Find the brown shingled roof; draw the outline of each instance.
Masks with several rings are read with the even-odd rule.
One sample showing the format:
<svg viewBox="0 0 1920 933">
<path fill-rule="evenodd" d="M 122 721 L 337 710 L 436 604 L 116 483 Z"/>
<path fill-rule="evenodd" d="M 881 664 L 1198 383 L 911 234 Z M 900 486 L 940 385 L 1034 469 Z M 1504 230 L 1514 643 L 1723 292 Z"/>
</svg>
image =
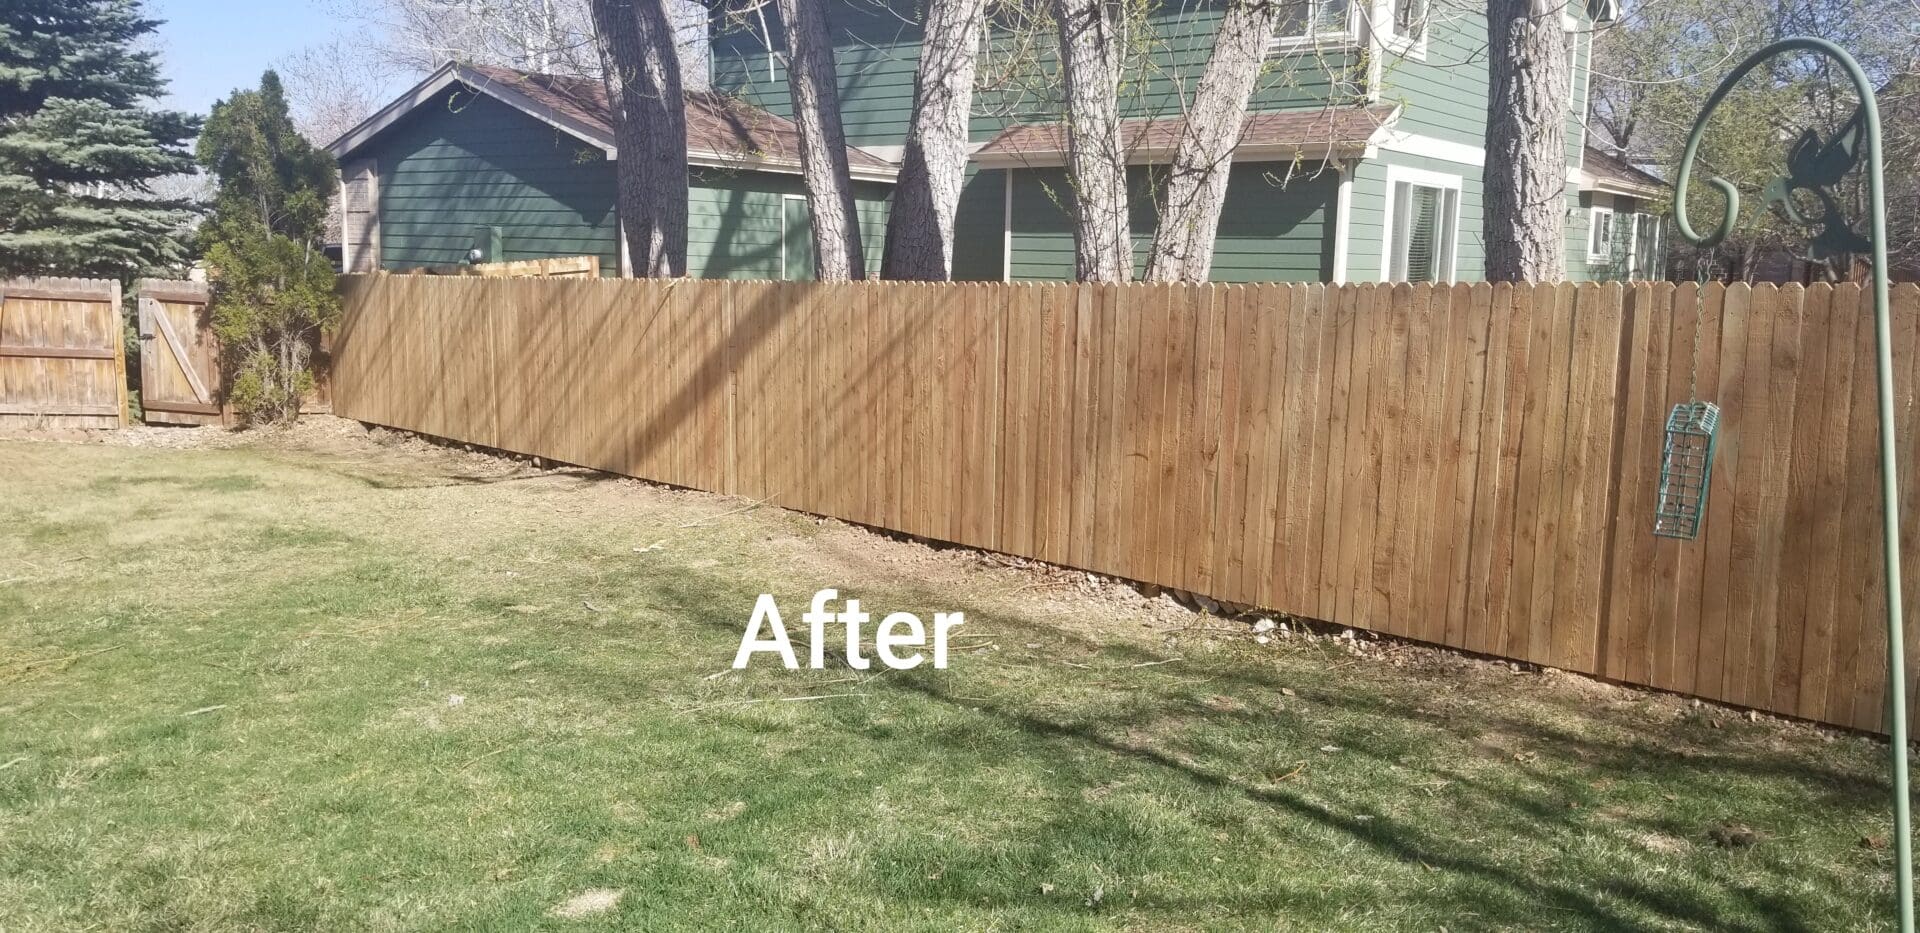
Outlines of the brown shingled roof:
<svg viewBox="0 0 1920 933">
<path fill-rule="evenodd" d="M 1602 184 L 1609 184 L 1629 189 L 1663 189 L 1668 186 L 1662 179 L 1598 148 L 1589 146 L 1585 149 L 1582 171 L 1596 182 Z"/>
<path fill-rule="evenodd" d="M 1392 121 L 1398 108 L 1392 105 L 1333 107 L 1254 113 L 1244 119 L 1239 147 L 1310 152 L 1331 148 L 1363 146 L 1376 130 Z M 1067 151 L 1064 123 L 1017 124 L 1004 130 L 980 149 L 975 158 L 992 162 L 1046 161 Z M 1177 146 L 1186 126 L 1183 117 L 1129 119 L 1121 121 L 1122 147 L 1132 154 L 1170 154 Z"/>
<path fill-rule="evenodd" d="M 686 92 L 686 117 L 689 150 L 693 152 L 797 164 L 799 160 L 798 130 L 791 121 L 726 95 L 708 91 Z M 611 141 L 613 137 L 610 106 L 604 86 L 599 80 L 524 72 L 496 66 L 472 65 L 465 68 L 470 75 L 513 92 L 571 122 L 577 123 Z M 855 170 L 892 171 L 897 167 L 856 147 L 848 147 L 849 166 Z"/>
</svg>

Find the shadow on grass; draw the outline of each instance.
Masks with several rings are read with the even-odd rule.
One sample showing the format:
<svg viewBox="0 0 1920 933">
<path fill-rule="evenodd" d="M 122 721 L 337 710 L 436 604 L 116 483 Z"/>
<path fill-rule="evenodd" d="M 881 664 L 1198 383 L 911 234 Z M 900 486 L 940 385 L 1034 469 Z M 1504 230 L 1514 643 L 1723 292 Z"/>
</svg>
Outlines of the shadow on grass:
<svg viewBox="0 0 1920 933">
<path fill-rule="evenodd" d="M 1044 691 L 1017 683 L 986 690 L 925 669 L 873 679 L 860 688 L 986 717 L 1022 736 L 1014 753 L 1058 779 L 1063 791 L 1092 792 L 1116 778 L 1143 771 L 1170 777 L 1202 794 L 1226 794 L 1289 824 L 1305 824 L 1370 851 L 1374 863 L 1424 871 L 1439 880 L 1401 890 L 1416 915 L 1455 916 L 1468 927 L 1638 929 L 1652 924 L 1721 929 L 1816 929 L 1830 921 L 1810 901 L 1768 892 L 1723 869 L 1727 855 L 1702 846 L 1699 871 L 1667 883 L 1603 872 L 1616 857 L 1559 854 L 1598 834 L 1621 849 L 1644 851 L 1638 836 L 1659 832 L 1699 841 L 1709 821 L 1699 808 L 1725 805 L 1725 816 L 1780 806 L 1863 811 L 1883 791 L 1872 779 L 1728 739 L 1726 748 L 1663 747 L 1646 722 L 1599 706 L 1567 713 L 1620 737 L 1601 738 L 1481 707 L 1453 717 L 1428 710 L 1421 700 L 1442 677 L 1383 668 L 1357 675 L 1334 673 L 1318 683 L 1283 676 L 1274 663 L 1231 656 L 1181 664 L 1182 682 L 1166 667 L 1133 667 L 1166 660 L 1130 646 L 1096 643 L 1030 618 L 1002 618 L 1008 642 L 1054 639 L 1102 662 L 1101 676 L 1131 681 L 1107 689 L 1126 698 L 1121 713 L 1051 712 Z M 1312 734 L 1330 722 L 1338 729 L 1339 753 L 1372 760 L 1361 771 L 1307 788 L 1246 776 L 1260 770 L 1230 739 L 1300 728 Z M 935 897 L 958 904 L 1061 905 L 1035 887 L 1002 884 L 992 872 L 956 870 L 949 855 L 923 865 L 901 867 L 900 878 L 942 877 L 940 884 L 903 880 L 893 895 L 907 902 Z M 1330 921 L 1376 904 L 1342 903 L 1328 890 L 1249 879 L 1226 903 L 1147 894 L 1130 905 L 1154 910 L 1304 911 Z M 1382 795 L 1427 779 L 1444 782 L 1462 810 L 1495 823 L 1463 827 L 1457 818 L 1431 829 L 1381 811 Z M 715 610 L 715 595 L 739 589 L 735 580 L 695 577 L 651 583 L 687 612 L 688 618 L 728 639 L 738 639 L 745 616 Z M 1602 822 L 1588 815 L 1596 786 L 1615 782 L 1674 787 L 1688 798 L 1673 805 L 1687 817 L 1615 815 Z M 1066 685 L 1095 675 L 1039 659 L 1023 663 L 956 655 L 952 667 L 987 661 L 1020 669 L 1014 673 Z M 948 732 L 913 737 L 891 756 L 979 754 L 973 739 Z M 1491 732 L 1513 739 L 1528 751 L 1520 756 L 1500 754 L 1493 773 L 1459 764 L 1475 741 Z M 1768 782 L 1775 801 L 1715 801 L 1705 789 L 1728 782 Z M 998 612 L 961 604 L 949 593 L 893 601 L 967 611 L 971 620 L 995 619 Z M 1192 687 L 1261 699 L 1217 709 L 1198 702 Z M 1271 709 L 1285 694 L 1320 724 Z M 1768 861 L 1747 869 L 1786 873 L 1792 866 Z M 1089 818 L 1064 802 L 1057 811 L 1062 820 Z M 1215 729 L 1238 730 L 1215 743 L 1200 734 Z M 1339 862 L 1343 844 L 1320 857 Z M 1544 860 L 1525 862 L 1544 845 Z M 870 740 L 901 741 L 891 732 Z"/>
</svg>

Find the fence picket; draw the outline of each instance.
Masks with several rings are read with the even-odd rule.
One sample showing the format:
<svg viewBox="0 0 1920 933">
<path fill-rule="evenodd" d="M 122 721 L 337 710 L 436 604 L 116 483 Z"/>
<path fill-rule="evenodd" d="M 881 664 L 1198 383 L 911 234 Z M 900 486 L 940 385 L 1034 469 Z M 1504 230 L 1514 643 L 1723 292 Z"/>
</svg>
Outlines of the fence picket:
<svg viewBox="0 0 1920 933">
<path fill-rule="evenodd" d="M 347 278 L 332 375 L 336 410 L 364 421 L 705 489 L 1210 595 L 1219 599 L 1869 729 L 1882 725 L 1878 486 L 1870 308 L 1858 286 L 1414 286 L 968 285 L 534 280 L 373 276 Z M 1650 531 L 1667 410 L 1688 397 L 1696 370 L 1700 396 L 1719 403 L 1723 418 L 1707 518 L 1698 541 L 1655 539 Z M 1900 288 L 1894 308 L 1907 552 L 1920 549 L 1920 288 Z"/>
</svg>

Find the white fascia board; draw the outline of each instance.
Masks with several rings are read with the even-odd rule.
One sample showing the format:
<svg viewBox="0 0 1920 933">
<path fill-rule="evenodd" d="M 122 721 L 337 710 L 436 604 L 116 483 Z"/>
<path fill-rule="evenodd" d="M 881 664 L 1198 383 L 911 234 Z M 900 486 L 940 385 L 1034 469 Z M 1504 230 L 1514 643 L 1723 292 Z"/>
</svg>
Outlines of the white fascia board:
<svg viewBox="0 0 1920 933">
<path fill-rule="evenodd" d="M 1305 161 L 1310 162 L 1328 162 L 1345 159 L 1370 159 L 1376 155 L 1380 140 L 1398 120 L 1402 111 L 1397 105 L 1365 141 L 1322 141 L 1302 146 L 1290 144 L 1241 144 L 1233 152 L 1233 162 Z M 1063 150 L 1016 153 L 982 153 L 977 146 L 970 160 L 984 169 L 1009 169 L 1065 167 L 1068 153 Z M 1129 151 L 1127 161 L 1128 165 L 1161 165 L 1172 163 L 1176 150 L 1172 147 L 1140 147 Z"/>
<path fill-rule="evenodd" d="M 615 142 L 597 129 L 541 105 L 504 84 L 451 63 L 441 68 L 415 87 L 328 146 L 326 150 L 339 159 L 457 84 L 470 87 L 580 140 L 602 151 L 609 162 L 618 158 Z M 689 165 L 790 174 L 803 174 L 798 160 L 772 159 L 754 155 L 688 150 Z M 898 168 L 850 167 L 850 178 L 861 181 L 892 182 L 897 179 Z"/>
<path fill-rule="evenodd" d="M 327 145 L 324 149 L 339 160 L 414 109 L 433 98 L 453 83 L 455 66 L 450 64 L 437 70 L 411 89 Z"/>
<path fill-rule="evenodd" d="M 1306 146 L 1284 145 L 1242 145 L 1234 150 L 1233 162 L 1263 162 L 1286 161 L 1324 162 L 1347 158 L 1363 158 L 1372 154 L 1368 143 L 1319 143 Z M 985 153 L 972 156 L 972 162 L 983 169 L 1021 169 L 1062 167 L 1066 165 L 1067 153 L 1062 150 L 1024 153 Z M 1164 165 L 1173 162 L 1175 149 L 1168 147 L 1143 147 L 1129 151 L 1126 161 L 1127 165 Z"/>
<path fill-rule="evenodd" d="M 608 159 L 613 159 L 616 153 L 613 143 L 596 129 L 560 115 L 504 85 L 455 64 L 448 64 L 439 69 L 409 91 L 327 146 L 326 150 L 338 159 L 361 146 L 420 107 L 428 103 L 456 84 L 460 84 L 485 94 L 604 151 Z"/>
<path fill-rule="evenodd" d="M 1480 167 L 1485 165 L 1486 155 L 1483 147 L 1395 130 L 1391 121 L 1376 132 L 1370 142 L 1379 151 L 1423 157 L 1456 164 Z"/>
<path fill-rule="evenodd" d="M 725 153 L 709 150 L 688 150 L 688 165 L 734 170 L 796 175 L 805 174 L 799 160 L 774 158 L 748 153 Z M 850 180 L 892 183 L 897 180 L 899 169 L 894 167 L 880 168 L 861 166 L 849 166 Z"/>
<path fill-rule="evenodd" d="M 1584 172 L 1578 180 L 1580 192 L 1595 192 L 1625 196 L 1643 199 L 1657 199 L 1665 196 L 1668 190 L 1663 187 L 1651 185 L 1637 185 L 1599 179 Z"/>
</svg>

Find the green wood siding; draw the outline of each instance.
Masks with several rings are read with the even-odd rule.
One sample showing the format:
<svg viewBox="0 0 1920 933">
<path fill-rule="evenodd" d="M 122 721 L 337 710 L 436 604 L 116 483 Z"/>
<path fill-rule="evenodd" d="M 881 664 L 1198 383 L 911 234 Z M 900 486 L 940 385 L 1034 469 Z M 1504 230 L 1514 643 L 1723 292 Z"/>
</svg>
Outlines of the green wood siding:
<svg viewBox="0 0 1920 933">
<path fill-rule="evenodd" d="M 829 6 L 845 132 L 854 146 L 903 146 L 911 114 L 921 35 L 916 4 L 898 0 L 840 1 Z M 1143 33 L 1133 42 L 1145 52 L 1133 60 L 1121 93 L 1121 107 L 1126 117 L 1179 114 L 1182 94 L 1191 92 L 1204 70 L 1220 16 L 1221 0 L 1200 0 L 1191 4 L 1158 6 L 1143 22 Z M 988 139 L 1008 123 L 1060 120 L 1056 45 L 1044 35 L 1028 49 L 1015 51 L 1005 31 L 993 34 L 993 51 L 982 68 L 1014 69 L 991 80 L 994 87 L 977 94 L 971 132 L 976 141 Z M 784 49 L 784 32 L 771 6 L 714 36 L 714 86 L 785 117 L 792 111 L 783 62 L 767 49 Z M 1354 82 L 1360 55 L 1352 49 L 1318 49 L 1282 53 L 1260 79 L 1253 96 L 1256 109 L 1282 109 L 1314 105 L 1335 96 L 1356 100 L 1362 89 Z"/>
<path fill-rule="evenodd" d="M 1361 161 L 1354 170 L 1352 206 L 1349 216 L 1349 244 L 1347 278 L 1350 282 L 1382 282 L 1385 246 L 1390 165 L 1459 177 L 1460 191 L 1456 237 L 1455 279 L 1461 282 L 1483 281 L 1485 274 L 1481 166 L 1384 151 L 1378 159 Z"/>
<path fill-rule="evenodd" d="M 1489 85 L 1485 16 L 1440 8 L 1433 17 L 1424 56 L 1416 54 L 1388 54 L 1382 69 L 1382 101 L 1400 104 L 1403 109 L 1397 130 L 1474 146 L 1485 146 Z M 1592 44 L 1591 21 L 1582 15 L 1570 36 L 1573 52 L 1573 82 L 1566 112 L 1567 154 L 1571 165 L 1578 166 L 1584 148 L 1586 127 L 1584 118 L 1588 91 L 1588 66 Z"/>
<path fill-rule="evenodd" d="M 920 43 L 917 9 L 913 4 L 873 0 L 859 3 L 830 2 L 830 28 L 834 39 L 843 124 L 850 144 L 857 145 L 903 145 L 911 115 L 914 78 Z M 770 70 L 768 48 L 785 50 L 785 33 L 771 3 L 744 22 L 713 37 L 713 74 L 715 90 L 730 92 L 773 113 L 790 118 L 792 111 L 783 58 L 775 56 Z M 759 13 L 764 13 L 767 31 L 762 31 Z"/>
<path fill-rule="evenodd" d="M 956 212 L 953 275 L 956 280 L 979 281 L 1000 281 L 1004 275 L 1004 229 L 1006 172 L 980 169 L 970 164 Z"/>
<path fill-rule="evenodd" d="M 786 234 L 786 197 L 804 194 L 804 185 L 798 175 L 757 172 L 737 172 L 701 168 L 694 173 L 689 206 L 689 268 L 694 277 L 773 280 L 782 277 L 781 243 Z M 890 185 L 856 182 L 855 189 L 867 268 L 877 275 L 881 257 Z"/>
<path fill-rule="evenodd" d="M 1386 54 L 1382 66 L 1382 102 L 1398 104 L 1403 108 L 1396 130 L 1479 147 L 1484 147 L 1489 87 L 1486 45 L 1487 39 L 1485 15 L 1455 10 L 1440 10 L 1432 17 L 1424 60 L 1414 55 Z"/>
<path fill-rule="evenodd" d="M 1211 281 L 1220 282 L 1287 281 L 1318 282 L 1331 275 L 1333 218 L 1339 179 L 1334 171 L 1315 172 L 1317 166 L 1297 167 L 1288 179 L 1289 163 L 1239 163 L 1232 168 L 1226 205 L 1219 224 Z M 1012 170 L 1012 279 L 1017 280 L 1069 280 L 1074 270 L 1073 234 L 1069 214 L 1072 194 L 1060 169 Z M 1129 174 L 1136 274 L 1143 271 L 1158 217 L 1155 209 L 1156 173 L 1136 166 Z"/>
<path fill-rule="evenodd" d="M 1401 105 L 1400 132 L 1484 150 L 1488 85 L 1485 16 L 1437 7 L 1423 48 L 1407 54 L 1388 53 L 1381 65 L 1381 100 Z M 905 0 L 830 0 L 849 140 L 870 147 L 901 146 L 911 111 L 919 31 L 915 6 Z M 1354 167 L 1347 272 L 1352 281 L 1379 281 L 1389 164 L 1461 177 L 1456 273 L 1461 282 L 1484 278 L 1480 155 L 1461 163 L 1384 150 Z M 1128 40 L 1150 59 L 1134 63 L 1121 93 L 1121 107 L 1127 116 L 1174 115 L 1204 70 L 1220 15 L 1220 0 L 1195 0 L 1154 8 Z M 1240 221 L 1262 199 L 1241 200 L 1242 193 L 1260 191 L 1237 169 L 1213 278 L 1224 281 L 1263 278 L 1303 281 L 1331 275 L 1330 246 L 1312 252 L 1300 246 L 1310 227 L 1330 239 L 1337 175 L 1313 183 L 1324 188 L 1325 207 L 1309 225 L 1291 228 L 1280 243 L 1264 244 Z M 1254 110 L 1290 109 L 1358 99 L 1365 57 L 1352 48 L 1324 47 L 1309 49 L 1277 48 L 1253 95 Z M 1012 275 L 1016 278 L 1057 279 L 1071 275 L 1071 237 L 1059 204 L 1058 170 L 1015 171 Z M 1021 74 L 990 78 L 1001 87 L 977 94 L 973 137 L 987 139 L 1009 119 L 1031 121 L 1059 120 L 1055 47 L 1043 36 L 1022 55 L 1009 55 L 1005 33 L 997 33 L 993 65 L 1022 62 Z M 956 233 L 956 277 L 990 279 L 1001 276 L 1002 171 L 970 171 Z M 716 87 L 730 88 L 775 112 L 788 112 L 784 65 L 770 61 L 758 19 L 714 40 Z M 1575 83 L 1567 106 L 1569 168 L 1578 167 L 1584 149 L 1590 22 L 1583 11 L 1573 38 Z M 1152 231 L 1151 195 L 1143 189 L 1135 202 L 1148 205 L 1135 230 Z M 766 26 L 775 49 L 784 43 L 770 9 Z M 1569 257 L 1569 271 L 1584 263 L 1584 249 Z M 1289 257 L 1279 265 L 1262 265 L 1269 257 Z"/>
<path fill-rule="evenodd" d="M 379 164 L 382 264 L 388 270 L 464 262 L 478 225 L 500 227 L 504 260 L 573 255 L 599 255 L 604 270 L 617 271 L 613 166 L 599 150 L 488 97 L 461 94 L 441 106 L 424 107 L 385 134 L 371 149 Z"/>
<path fill-rule="evenodd" d="M 1642 199 L 1599 192 L 1582 192 L 1575 201 L 1576 207 L 1568 221 L 1567 240 L 1568 278 L 1572 281 L 1608 281 L 1662 279 L 1666 277 L 1665 262 L 1671 232 L 1663 230 L 1653 259 L 1657 267 L 1652 269 L 1639 268 L 1637 261 L 1630 270 L 1626 252 L 1629 247 L 1639 244 L 1624 231 L 1641 223 L 1643 218 L 1658 215 L 1658 205 Z M 1615 213 L 1614 225 L 1616 244 L 1605 259 L 1591 258 L 1589 251 L 1594 207 L 1611 208 Z"/>
<path fill-rule="evenodd" d="M 393 270 L 465 262 L 477 225 L 499 226 L 505 261 L 571 255 L 599 255 L 604 275 L 618 274 L 614 166 L 596 149 L 490 97 L 459 97 L 446 108 L 424 108 L 373 143 L 369 150 L 380 162 L 383 267 Z M 689 268 L 696 277 L 774 279 L 781 276 L 782 198 L 805 192 L 797 174 L 693 169 L 689 195 Z M 856 182 L 856 195 L 869 268 L 878 272 L 890 185 Z"/>
</svg>

